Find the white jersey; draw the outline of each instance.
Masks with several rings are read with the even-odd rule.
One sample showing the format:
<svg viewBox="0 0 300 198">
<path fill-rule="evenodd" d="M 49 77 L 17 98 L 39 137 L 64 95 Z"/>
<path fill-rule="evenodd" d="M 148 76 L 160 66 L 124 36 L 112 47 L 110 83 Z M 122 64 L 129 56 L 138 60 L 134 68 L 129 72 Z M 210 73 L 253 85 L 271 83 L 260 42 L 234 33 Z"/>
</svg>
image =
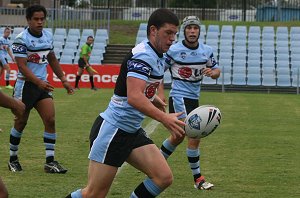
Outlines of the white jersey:
<svg viewBox="0 0 300 198">
<path fill-rule="evenodd" d="M 117 80 L 114 92 L 108 107 L 104 112 L 100 114 L 102 118 L 118 128 L 119 128 L 129 133 L 135 133 L 139 129 L 144 118 L 144 114 L 133 107 L 128 103 L 127 96 L 127 88 L 126 81 L 127 77 L 134 77 L 146 81 L 146 87 L 144 91 L 145 96 L 150 100 L 153 100 L 157 91 L 158 86 L 162 82 L 163 78 L 164 70 L 164 61 L 163 54 L 159 54 L 147 40 L 145 40 L 132 49 L 131 53 L 126 57 L 121 66 L 120 72 Z"/>
<path fill-rule="evenodd" d="M 209 46 L 201 43 L 195 48 L 190 48 L 185 45 L 184 41 L 180 41 L 170 47 L 170 48 L 166 54 L 166 62 L 165 60 L 166 68 L 170 69 L 171 74 L 172 78 L 172 82 L 170 94 L 170 97 L 176 97 L 176 96 L 193 99 L 199 99 L 200 93 L 200 87 L 203 76 L 202 72 L 204 68 L 208 68 L 215 69 L 219 67 L 213 55 L 213 49 Z"/>
<path fill-rule="evenodd" d="M 15 57 L 22 57 L 27 58 L 27 67 L 34 73 L 36 77 L 45 81 L 46 81 L 47 75 L 47 68 L 46 68 L 48 64 L 47 57 L 50 51 L 53 51 L 53 37 L 51 33 L 47 31 L 43 30 L 41 36 L 37 37 L 33 35 L 29 32 L 27 27 L 23 32 L 22 32 L 18 35 L 16 37 L 12 46 L 12 50 L 14 54 Z M 18 77 L 24 77 L 22 73 L 18 72 Z"/>
</svg>

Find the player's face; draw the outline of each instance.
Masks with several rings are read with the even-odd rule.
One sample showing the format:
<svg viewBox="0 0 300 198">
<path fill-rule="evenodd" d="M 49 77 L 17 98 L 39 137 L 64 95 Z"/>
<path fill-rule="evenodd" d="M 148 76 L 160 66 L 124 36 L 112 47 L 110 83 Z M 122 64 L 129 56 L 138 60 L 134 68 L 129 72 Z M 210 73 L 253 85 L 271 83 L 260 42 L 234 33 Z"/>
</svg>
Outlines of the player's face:
<svg viewBox="0 0 300 198">
<path fill-rule="evenodd" d="M 158 29 L 154 26 L 153 26 L 150 28 L 151 34 L 152 35 L 154 36 L 154 40 L 155 41 L 151 42 L 154 46 L 156 50 L 160 53 L 163 53 L 168 51 L 168 50 L 175 40 L 175 38 L 177 31 L 177 26 L 174 26 L 176 25 L 166 23 L 166 24 L 159 29 Z M 151 41 L 151 39 L 149 40 Z"/>
<path fill-rule="evenodd" d="M 4 32 L 3 36 L 6 38 L 8 38 L 10 34 L 11 31 L 8 29 L 7 28 Z"/>
<path fill-rule="evenodd" d="M 27 19 L 27 20 L 29 27 L 30 31 L 35 34 L 38 35 L 40 35 L 43 29 L 44 24 L 46 19 L 44 13 L 41 11 L 37 12 L 34 12 L 33 17 L 32 15 L 31 19 Z"/>
<path fill-rule="evenodd" d="M 87 38 L 87 44 L 91 45 L 94 41 L 94 39 L 93 38 L 89 38 L 88 40 Z"/>
<path fill-rule="evenodd" d="M 188 44 L 198 44 L 198 39 L 200 34 L 200 30 L 199 26 L 195 25 L 188 25 L 187 27 L 186 25 L 185 32 L 185 40 L 186 40 Z"/>
</svg>

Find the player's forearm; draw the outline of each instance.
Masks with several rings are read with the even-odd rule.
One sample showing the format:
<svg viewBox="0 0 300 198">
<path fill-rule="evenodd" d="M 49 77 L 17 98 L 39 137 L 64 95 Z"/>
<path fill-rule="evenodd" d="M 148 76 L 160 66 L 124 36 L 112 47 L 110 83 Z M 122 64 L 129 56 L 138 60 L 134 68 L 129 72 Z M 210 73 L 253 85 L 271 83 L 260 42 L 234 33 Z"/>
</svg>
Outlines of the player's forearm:
<svg viewBox="0 0 300 198">
<path fill-rule="evenodd" d="M 217 79 L 220 75 L 220 69 L 216 69 L 212 70 L 212 73 L 211 78 L 213 79 Z"/>
<path fill-rule="evenodd" d="M 12 109 L 15 105 L 16 102 L 15 101 L 13 98 L 8 96 L 0 91 L 0 106 L 6 108 Z"/>
</svg>

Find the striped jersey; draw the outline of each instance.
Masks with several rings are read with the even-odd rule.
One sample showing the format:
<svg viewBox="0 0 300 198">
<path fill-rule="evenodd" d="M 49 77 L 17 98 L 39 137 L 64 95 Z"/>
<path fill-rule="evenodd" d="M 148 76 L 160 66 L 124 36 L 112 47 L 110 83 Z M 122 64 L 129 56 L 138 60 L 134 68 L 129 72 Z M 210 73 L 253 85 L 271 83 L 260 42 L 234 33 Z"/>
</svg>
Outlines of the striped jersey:
<svg viewBox="0 0 300 198">
<path fill-rule="evenodd" d="M 144 41 L 139 44 L 131 50 L 131 51 L 125 58 L 121 66 L 120 72 L 118 77 L 113 95 L 107 109 L 103 113 L 99 114 L 107 121 L 121 129 L 129 133 L 135 133 L 140 127 L 145 115 L 130 105 L 128 104 L 127 95 L 127 88 L 126 81 L 127 77 L 134 77 L 146 81 L 146 87 L 144 91 L 145 96 L 150 100 L 154 99 L 157 89 L 159 85 L 162 81 L 164 72 L 164 61 L 163 54 L 158 53 L 154 48 L 148 41 Z"/>
<path fill-rule="evenodd" d="M 202 43 L 199 43 L 197 47 L 191 48 L 185 45 L 183 41 L 172 45 L 166 54 L 165 66 L 170 69 L 171 74 L 172 78 L 172 82 L 170 94 L 170 97 L 183 97 L 193 99 L 199 99 L 200 93 L 200 88 L 201 82 L 203 78 L 203 69 L 208 67 L 214 69 L 219 67 L 213 55 L 213 49 L 209 46 Z"/>
<path fill-rule="evenodd" d="M 12 50 L 14 54 L 15 57 L 18 57 L 27 58 L 27 67 L 33 72 L 35 76 L 42 80 L 46 81 L 47 75 L 47 64 L 48 66 L 47 56 L 49 52 L 53 51 L 53 37 L 51 33 L 47 31 L 43 30 L 41 36 L 37 37 L 33 35 L 28 31 L 29 29 L 27 28 L 22 32 L 18 35 L 16 37 L 12 45 Z M 24 77 L 22 73 L 18 71 L 18 77 Z"/>
<path fill-rule="evenodd" d="M 0 36 L 0 56 L 2 57 L 6 57 L 8 53 L 7 50 L 10 46 L 11 48 L 9 41 L 9 39 L 4 37 L 3 35 L 1 38 Z"/>
</svg>

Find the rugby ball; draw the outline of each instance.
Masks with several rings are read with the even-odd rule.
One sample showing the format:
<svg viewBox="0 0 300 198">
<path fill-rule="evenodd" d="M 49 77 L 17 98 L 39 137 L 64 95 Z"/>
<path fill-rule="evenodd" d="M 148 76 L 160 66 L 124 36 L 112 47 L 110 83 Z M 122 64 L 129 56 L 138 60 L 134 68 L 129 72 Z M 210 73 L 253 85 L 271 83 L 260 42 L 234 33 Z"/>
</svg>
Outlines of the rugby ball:
<svg viewBox="0 0 300 198">
<path fill-rule="evenodd" d="M 221 121 L 221 114 L 220 110 L 216 107 L 212 105 L 203 105 L 198 107 L 189 113 L 185 120 L 185 124 L 186 124 L 184 128 L 187 136 L 191 138 L 198 139 L 205 137 L 214 132 L 215 129 L 220 125 Z"/>
</svg>

